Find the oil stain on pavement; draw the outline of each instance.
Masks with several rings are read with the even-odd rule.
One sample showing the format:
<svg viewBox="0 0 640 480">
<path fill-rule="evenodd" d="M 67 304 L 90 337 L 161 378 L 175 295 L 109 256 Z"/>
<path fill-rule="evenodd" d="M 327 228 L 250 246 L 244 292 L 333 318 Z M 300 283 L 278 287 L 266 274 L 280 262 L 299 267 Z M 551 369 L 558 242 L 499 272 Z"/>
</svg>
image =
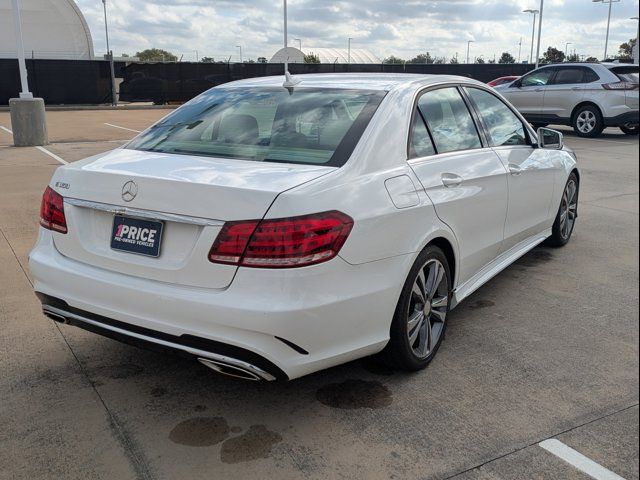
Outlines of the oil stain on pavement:
<svg viewBox="0 0 640 480">
<path fill-rule="evenodd" d="M 316 395 L 317 400 L 326 405 L 334 408 L 345 409 L 360 409 L 364 408 L 375 409 L 389 406 L 393 400 L 392 395 L 388 388 L 379 382 L 375 381 L 368 381 L 356 379 L 349 379 L 339 383 L 335 383 L 324 386 L 317 390 Z"/>
<path fill-rule="evenodd" d="M 263 425 L 252 425 L 245 433 L 239 436 L 230 438 L 222 444 L 221 451 L 221 461 L 225 463 L 239 463 L 264 458 L 268 458 L 272 448 L 276 444 L 282 441 L 282 437 L 277 433 L 270 431 Z"/>
<path fill-rule="evenodd" d="M 469 309 L 474 310 L 490 307 L 495 305 L 494 301 L 480 299 L 476 301 L 468 306 Z"/>
<path fill-rule="evenodd" d="M 188 446 L 197 447 L 202 447 L 211 446 L 219 443 L 228 438 L 230 431 L 229 425 L 225 419 L 221 417 L 196 417 L 184 421 L 175 426 L 169 435 L 169 439 L 175 443 Z"/>
<path fill-rule="evenodd" d="M 513 264 L 515 265 L 525 267 L 534 267 L 548 262 L 553 259 L 553 254 L 547 250 L 538 249 L 534 249 L 522 257 Z"/>
</svg>

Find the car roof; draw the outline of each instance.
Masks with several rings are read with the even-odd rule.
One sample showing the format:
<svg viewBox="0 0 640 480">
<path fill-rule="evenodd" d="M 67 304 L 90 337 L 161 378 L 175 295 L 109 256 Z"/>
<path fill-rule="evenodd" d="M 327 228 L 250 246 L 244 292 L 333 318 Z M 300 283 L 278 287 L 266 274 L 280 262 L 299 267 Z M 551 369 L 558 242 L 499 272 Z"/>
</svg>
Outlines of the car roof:
<svg viewBox="0 0 640 480">
<path fill-rule="evenodd" d="M 595 67 L 602 66 L 608 69 L 611 69 L 617 67 L 638 67 L 638 65 L 629 63 L 602 62 L 564 62 L 562 63 L 556 63 L 545 65 L 541 65 L 540 68 L 556 67 L 577 66 L 582 66 Z"/>
<path fill-rule="evenodd" d="M 387 91 L 404 88 L 416 88 L 448 82 L 477 84 L 482 85 L 482 83 L 467 77 L 448 75 L 400 74 L 378 73 L 325 73 L 323 74 L 308 74 L 294 75 L 295 79 L 301 80 L 298 86 L 305 87 L 377 90 Z M 251 86 L 270 87 L 281 87 L 284 81 L 284 75 L 265 77 L 258 77 L 240 80 L 221 85 L 221 87 L 247 87 Z"/>
</svg>

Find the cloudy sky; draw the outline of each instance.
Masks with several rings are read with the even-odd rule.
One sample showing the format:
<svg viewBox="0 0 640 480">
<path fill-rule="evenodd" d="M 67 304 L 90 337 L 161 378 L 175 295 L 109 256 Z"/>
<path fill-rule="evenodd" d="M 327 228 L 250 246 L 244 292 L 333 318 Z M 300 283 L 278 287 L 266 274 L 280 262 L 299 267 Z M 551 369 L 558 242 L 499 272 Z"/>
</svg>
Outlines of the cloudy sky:
<svg viewBox="0 0 640 480">
<path fill-rule="evenodd" d="M 289 39 L 291 45 L 297 46 L 296 38 L 301 39 L 303 47 L 347 47 L 347 37 L 352 37 L 352 48 L 366 48 L 382 58 L 392 55 L 409 58 L 428 50 L 432 55 L 450 57 L 458 53 L 461 60 L 466 57 L 467 40 L 473 40 L 471 55 L 488 59 L 507 50 L 516 58 L 522 38 L 522 59 L 526 58 L 530 49 L 532 18 L 521 10 L 539 7 L 539 0 L 409 0 L 403 1 L 381 0 L 289 0 Z M 238 60 L 239 50 L 236 46 L 241 44 L 244 58 L 269 57 L 282 45 L 282 0 L 157 0 L 152 2 L 141 0 L 107 0 L 111 46 L 115 55 L 128 54 L 150 47 L 162 48 L 183 56 L 183 60 L 195 60 L 196 55 Z M 547 0 L 545 4 L 542 40 L 543 49 L 550 45 L 564 50 L 566 42 L 571 42 L 570 50 L 576 49 L 577 53 L 599 57 L 603 56 L 608 5 L 587 0 Z M 628 18 L 638 15 L 638 0 L 622 0 L 613 5 L 609 53 L 616 52 L 619 44 L 636 35 L 637 22 Z M 102 4 L 100 0 L 76 0 L 90 26 L 97 55 L 105 50 Z"/>
</svg>

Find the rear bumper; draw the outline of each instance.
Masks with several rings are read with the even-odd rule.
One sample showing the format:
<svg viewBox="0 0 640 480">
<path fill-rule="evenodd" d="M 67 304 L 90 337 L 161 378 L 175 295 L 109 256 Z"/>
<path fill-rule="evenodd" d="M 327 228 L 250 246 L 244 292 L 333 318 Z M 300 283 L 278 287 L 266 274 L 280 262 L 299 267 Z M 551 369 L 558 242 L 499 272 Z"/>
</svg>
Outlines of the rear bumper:
<svg viewBox="0 0 640 480">
<path fill-rule="evenodd" d="M 636 111 L 631 111 L 620 114 L 613 117 L 606 117 L 604 120 L 606 126 L 611 127 L 616 127 L 625 125 L 629 124 L 633 125 L 637 125 L 640 123 L 639 110 L 634 110 Z"/>
<path fill-rule="evenodd" d="M 164 283 L 101 269 L 72 260 L 60 254 L 53 244 L 51 232 L 41 229 L 38 241 L 30 255 L 29 262 L 35 288 L 44 304 L 72 315 L 59 314 L 73 324 L 126 342 L 166 348 L 197 358 L 217 359 L 221 356 L 252 365 L 276 379 L 291 379 L 380 351 L 388 341 L 390 324 L 403 282 L 413 260 L 411 254 L 359 265 L 351 265 L 338 257 L 326 263 L 298 269 L 277 270 L 240 268 L 232 284 L 226 289 L 205 289 Z"/>
</svg>

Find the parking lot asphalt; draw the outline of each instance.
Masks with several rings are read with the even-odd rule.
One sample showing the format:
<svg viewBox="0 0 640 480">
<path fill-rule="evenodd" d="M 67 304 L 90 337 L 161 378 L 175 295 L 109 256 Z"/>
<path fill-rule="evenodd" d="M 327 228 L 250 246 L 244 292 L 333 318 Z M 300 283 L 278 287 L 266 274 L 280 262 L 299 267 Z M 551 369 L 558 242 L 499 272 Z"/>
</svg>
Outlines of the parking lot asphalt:
<svg viewBox="0 0 640 480">
<path fill-rule="evenodd" d="M 579 139 L 564 127 L 566 143 L 576 151 L 582 174 L 578 223 L 571 243 L 563 249 L 536 248 L 476 292 L 451 313 L 446 341 L 428 369 L 412 375 L 383 368 L 370 360 L 357 361 L 286 383 L 252 383 L 219 376 L 197 363 L 138 349 L 45 319 L 31 287 L 26 258 L 37 234 L 40 197 L 53 171 L 64 161 L 70 162 L 111 149 L 168 112 L 164 110 L 48 112 L 50 143 L 45 150 L 11 147 L 9 113 L 0 113 L 0 175 L 0 479 L 88 478 L 105 479 L 349 478 L 396 479 L 587 479 L 592 477 L 538 444 L 554 438 L 604 468 L 628 480 L 638 478 L 638 246 L 638 139 L 609 128 L 599 139 Z"/>
</svg>

